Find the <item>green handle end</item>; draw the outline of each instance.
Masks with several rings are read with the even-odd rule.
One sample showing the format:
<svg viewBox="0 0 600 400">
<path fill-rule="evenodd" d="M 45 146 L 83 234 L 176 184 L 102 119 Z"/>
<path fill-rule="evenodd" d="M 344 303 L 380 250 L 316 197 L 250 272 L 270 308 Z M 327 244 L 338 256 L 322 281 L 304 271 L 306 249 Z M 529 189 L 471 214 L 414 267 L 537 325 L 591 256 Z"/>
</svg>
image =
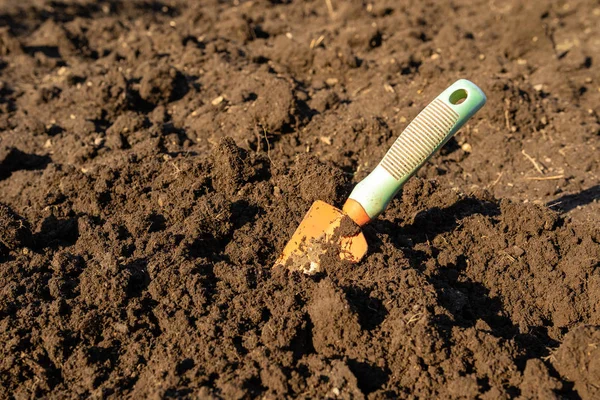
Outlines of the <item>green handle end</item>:
<svg viewBox="0 0 600 400">
<path fill-rule="evenodd" d="M 486 96 L 480 88 L 468 80 L 464 79 L 460 79 L 453 84 L 441 93 L 437 98 L 446 104 L 457 113 L 459 117 L 448 139 L 457 131 L 480 109 L 486 104 Z"/>
</svg>

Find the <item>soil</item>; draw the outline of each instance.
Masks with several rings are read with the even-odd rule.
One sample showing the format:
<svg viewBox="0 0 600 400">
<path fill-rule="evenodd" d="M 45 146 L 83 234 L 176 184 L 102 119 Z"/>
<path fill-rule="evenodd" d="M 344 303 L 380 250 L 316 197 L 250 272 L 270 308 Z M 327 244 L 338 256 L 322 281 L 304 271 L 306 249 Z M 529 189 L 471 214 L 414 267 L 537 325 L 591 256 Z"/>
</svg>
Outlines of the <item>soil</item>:
<svg viewBox="0 0 600 400">
<path fill-rule="evenodd" d="M 600 321 L 600 68 L 600 3 L 593 0 L 551 1 L 273 1 L 5 0 L 0 7 L 0 398 L 63 397 L 142 398 L 190 397 L 211 398 L 598 398 Z M 380 218 L 363 229 L 371 250 L 356 266 L 330 256 L 322 274 L 312 277 L 270 267 L 312 203 L 318 199 L 340 207 L 354 185 L 374 167 L 411 119 L 436 95 L 458 78 L 471 79 L 487 93 L 488 104 L 413 178 Z"/>
</svg>

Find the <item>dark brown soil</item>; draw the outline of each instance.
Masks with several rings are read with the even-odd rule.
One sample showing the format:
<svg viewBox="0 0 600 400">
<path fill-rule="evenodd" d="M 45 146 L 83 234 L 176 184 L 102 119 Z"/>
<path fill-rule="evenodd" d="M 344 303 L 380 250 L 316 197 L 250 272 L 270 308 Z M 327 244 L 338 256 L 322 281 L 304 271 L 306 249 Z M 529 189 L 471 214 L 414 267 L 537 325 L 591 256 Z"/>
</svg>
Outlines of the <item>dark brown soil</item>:
<svg viewBox="0 0 600 400">
<path fill-rule="evenodd" d="M 600 122 L 600 3 L 594 0 L 554 1 L 272 1 L 4 0 L 0 11 L 0 398 L 146 397 L 243 398 L 598 398 L 600 375 Z M 363 228 L 371 250 L 357 266 L 330 256 L 320 276 L 310 277 L 270 267 L 312 202 L 320 199 L 340 207 L 354 185 L 372 169 L 410 120 L 446 86 L 461 77 L 473 80 L 488 94 L 488 104 L 422 169 L 378 220 Z"/>
</svg>

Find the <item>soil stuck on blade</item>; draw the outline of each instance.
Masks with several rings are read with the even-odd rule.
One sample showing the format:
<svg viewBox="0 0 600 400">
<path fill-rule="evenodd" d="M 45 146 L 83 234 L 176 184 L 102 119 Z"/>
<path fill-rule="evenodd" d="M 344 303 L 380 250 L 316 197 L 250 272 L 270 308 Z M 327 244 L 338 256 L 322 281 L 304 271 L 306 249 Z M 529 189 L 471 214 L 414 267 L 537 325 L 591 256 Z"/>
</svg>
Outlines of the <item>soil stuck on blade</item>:
<svg viewBox="0 0 600 400">
<path fill-rule="evenodd" d="M 309 275 L 314 275 L 323 271 L 327 263 L 325 261 L 331 257 L 336 257 L 345 261 L 358 262 L 364 256 L 364 252 L 356 250 L 357 242 L 364 243 L 364 237 L 359 226 L 347 215 L 341 215 L 341 217 L 332 222 L 331 226 L 321 235 L 311 237 L 305 236 L 301 238 L 296 250 L 292 252 L 282 264 L 291 271 L 299 271 Z M 296 232 L 291 240 L 295 240 Z"/>
<path fill-rule="evenodd" d="M 358 235 L 361 231 L 361 227 L 357 224 L 349 217 L 346 215 L 344 215 L 341 220 L 339 226 L 335 229 L 333 238 L 352 237 Z"/>
<path fill-rule="evenodd" d="M 334 246 L 332 239 L 324 234 L 318 237 L 308 238 L 305 237 L 302 241 L 299 247 L 299 252 L 292 253 L 287 259 L 284 265 L 287 268 L 291 271 L 298 271 L 308 275 L 314 275 L 320 273 L 322 269 L 321 259 L 330 247 Z"/>
</svg>

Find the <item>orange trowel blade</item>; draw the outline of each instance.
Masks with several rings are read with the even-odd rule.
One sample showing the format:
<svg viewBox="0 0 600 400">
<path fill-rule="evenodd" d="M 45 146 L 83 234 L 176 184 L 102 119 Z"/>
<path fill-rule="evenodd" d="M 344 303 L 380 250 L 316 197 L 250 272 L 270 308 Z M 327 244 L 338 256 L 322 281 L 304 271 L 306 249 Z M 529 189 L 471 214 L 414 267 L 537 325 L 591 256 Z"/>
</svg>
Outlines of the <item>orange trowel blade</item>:
<svg viewBox="0 0 600 400">
<path fill-rule="evenodd" d="M 292 270 L 298 270 L 310 275 L 315 274 L 321 271 L 320 259 L 332 245 L 339 246 L 339 257 L 344 260 L 358 262 L 366 254 L 368 247 L 363 233 L 358 229 L 349 236 L 344 236 L 344 232 L 339 230 L 345 218 L 350 218 L 341 210 L 322 201 L 315 201 L 298 227 L 275 264 L 275 266 L 284 266 Z"/>
</svg>

